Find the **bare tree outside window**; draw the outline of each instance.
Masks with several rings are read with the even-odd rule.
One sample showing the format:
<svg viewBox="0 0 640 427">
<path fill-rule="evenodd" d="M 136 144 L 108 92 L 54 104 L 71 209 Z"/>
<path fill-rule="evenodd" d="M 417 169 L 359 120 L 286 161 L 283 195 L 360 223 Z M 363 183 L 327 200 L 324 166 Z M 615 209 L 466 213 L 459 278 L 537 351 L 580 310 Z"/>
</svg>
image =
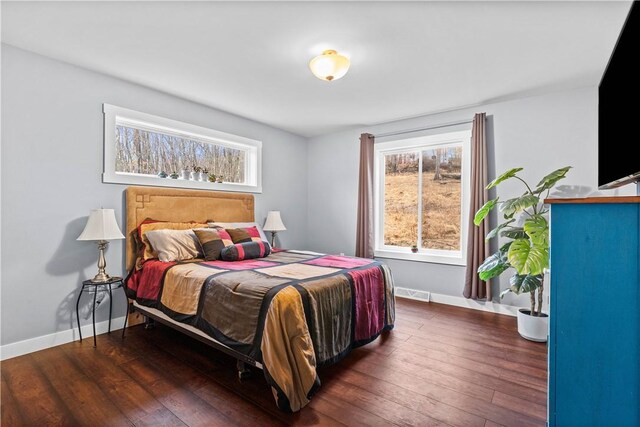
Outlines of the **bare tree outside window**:
<svg viewBox="0 0 640 427">
<path fill-rule="evenodd" d="M 218 176 L 222 176 L 225 182 L 244 183 L 246 179 L 245 175 L 246 165 L 246 152 L 242 150 L 200 141 L 179 136 L 150 131 L 122 125 L 116 125 L 116 172 L 155 175 L 161 172 L 171 173 L 186 169 L 190 170 L 195 166 L 201 167 Z"/>
</svg>

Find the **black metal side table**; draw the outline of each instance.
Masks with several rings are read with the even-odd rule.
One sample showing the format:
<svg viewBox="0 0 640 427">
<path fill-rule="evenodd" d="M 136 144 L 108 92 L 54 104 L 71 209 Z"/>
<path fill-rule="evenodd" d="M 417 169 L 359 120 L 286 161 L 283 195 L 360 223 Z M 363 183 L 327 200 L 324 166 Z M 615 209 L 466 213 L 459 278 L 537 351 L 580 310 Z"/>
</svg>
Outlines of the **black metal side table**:
<svg viewBox="0 0 640 427">
<path fill-rule="evenodd" d="M 112 313 L 112 291 L 123 287 L 123 277 L 111 277 L 108 281 L 100 282 L 94 282 L 91 280 L 86 280 L 83 282 L 81 290 L 76 303 L 76 312 L 80 341 L 82 341 L 82 335 L 79 314 L 79 305 L 81 297 L 86 288 L 93 288 L 93 294 L 92 317 L 93 329 L 94 347 L 96 347 L 96 336 L 95 317 L 95 313 L 97 294 L 100 287 L 107 287 L 109 294 L 109 310 L 108 333 L 110 333 Z M 128 313 L 125 316 L 125 322 L 123 328 L 126 328 L 127 318 Z M 129 304 L 127 299 L 127 312 L 128 312 Z"/>
</svg>

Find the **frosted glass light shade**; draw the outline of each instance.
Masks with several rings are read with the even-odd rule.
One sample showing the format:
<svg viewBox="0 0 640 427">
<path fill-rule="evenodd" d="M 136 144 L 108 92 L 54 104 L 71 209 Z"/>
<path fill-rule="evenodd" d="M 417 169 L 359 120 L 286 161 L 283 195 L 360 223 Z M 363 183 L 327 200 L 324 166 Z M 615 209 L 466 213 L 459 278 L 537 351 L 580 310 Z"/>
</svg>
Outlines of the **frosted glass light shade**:
<svg viewBox="0 0 640 427">
<path fill-rule="evenodd" d="M 85 228 L 77 240 L 83 240 L 96 241 L 105 240 L 124 239 L 125 237 L 121 232 L 116 221 L 114 209 L 94 209 L 91 212 Z"/>
<path fill-rule="evenodd" d="M 280 211 L 269 211 L 263 229 L 265 231 L 285 231 L 286 229 L 283 223 L 280 215 Z"/>
<path fill-rule="evenodd" d="M 347 72 L 350 66 L 350 60 L 346 57 L 337 53 L 335 50 L 325 50 L 322 54 L 312 59 L 309 63 L 309 67 L 312 72 L 317 78 L 328 81 L 336 80 L 344 76 Z"/>
</svg>

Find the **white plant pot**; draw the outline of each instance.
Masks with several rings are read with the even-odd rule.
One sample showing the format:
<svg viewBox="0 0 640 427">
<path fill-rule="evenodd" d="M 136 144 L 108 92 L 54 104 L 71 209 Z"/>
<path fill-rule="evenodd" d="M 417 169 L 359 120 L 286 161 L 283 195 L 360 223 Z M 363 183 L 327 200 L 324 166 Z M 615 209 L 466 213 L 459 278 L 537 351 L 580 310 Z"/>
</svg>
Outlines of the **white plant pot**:
<svg viewBox="0 0 640 427">
<path fill-rule="evenodd" d="M 518 332 L 524 338 L 531 341 L 540 342 L 546 342 L 548 335 L 548 323 L 549 319 L 548 315 L 544 313 L 540 316 L 530 316 L 530 310 L 522 308 L 518 310 L 517 316 Z"/>
<path fill-rule="evenodd" d="M 181 173 L 181 179 L 185 180 L 189 180 L 190 176 L 190 171 L 186 170 L 182 170 Z"/>
</svg>

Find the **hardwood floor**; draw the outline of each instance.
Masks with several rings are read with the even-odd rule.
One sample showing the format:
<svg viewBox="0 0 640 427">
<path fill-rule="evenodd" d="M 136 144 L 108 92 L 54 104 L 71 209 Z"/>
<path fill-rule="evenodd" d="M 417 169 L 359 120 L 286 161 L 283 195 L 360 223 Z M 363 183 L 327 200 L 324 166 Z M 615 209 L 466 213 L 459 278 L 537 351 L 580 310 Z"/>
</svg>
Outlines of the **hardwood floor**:
<svg viewBox="0 0 640 427">
<path fill-rule="evenodd" d="M 544 426 L 546 417 L 546 345 L 525 341 L 518 336 L 514 318 L 442 305 L 398 299 L 396 328 L 368 345 L 355 350 L 339 364 L 319 370 L 322 386 L 309 405 L 297 414 L 286 414 L 276 408 L 271 392 L 260 371 L 242 384 L 236 379 L 235 360 L 159 324 L 154 330 L 144 330 L 140 325 L 130 328 L 123 342 L 119 333 L 98 336 L 98 349 L 93 349 L 91 340 L 76 342 L 7 360 L 1 363 L 2 426 L 69 425 L 157 426 L 288 425 L 361 425 Z"/>
</svg>

